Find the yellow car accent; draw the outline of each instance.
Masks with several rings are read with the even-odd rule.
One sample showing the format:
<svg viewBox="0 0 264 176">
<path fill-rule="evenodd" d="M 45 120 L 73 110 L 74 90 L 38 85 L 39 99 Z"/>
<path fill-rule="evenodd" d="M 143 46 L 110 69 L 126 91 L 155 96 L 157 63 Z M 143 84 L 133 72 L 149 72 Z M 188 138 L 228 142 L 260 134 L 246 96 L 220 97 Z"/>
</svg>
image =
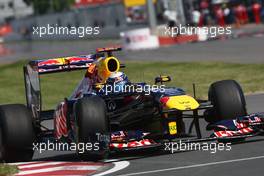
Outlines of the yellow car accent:
<svg viewBox="0 0 264 176">
<path fill-rule="evenodd" d="M 95 86 L 96 89 L 102 89 L 104 86 L 104 84 L 98 83 L 96 83 Z"/>
<path fill-rule="evenodd" d="M 175 96 L 169 97 L 169 99 L 166 104 L 166 107 L 170 109 L 185 110 L 193 110 L 198 108 L 199 107 L 199 103 L 192 97 L 187 95 L 183 95 L 179 96 Z"/>
<path fill-rule="evenodd" d="M 107 58 L 99 60 L 99 62 L 97 64 L 98 72 L 98 76 L 102 79 L 102 83 L 106 83 L 105 82 L 112 72 L 116 72 L 119 71 L 120 65 L 120 63 L 118 59 L 114 57 L 107 57 Z"/>
<path fill-rule="evenodd" d="M 177 134 L 177 126 L 176 122 L 169 122 L 168 124 L 169 128 L 169 132 L 172 136 L 173 135 Z"/>
<path fill-rule="evenodd" d="M 166 82 L 170 81 L 170 80 L 169 76 L 162 76 L 160 77 L 162 82 Z"/>
</svg>

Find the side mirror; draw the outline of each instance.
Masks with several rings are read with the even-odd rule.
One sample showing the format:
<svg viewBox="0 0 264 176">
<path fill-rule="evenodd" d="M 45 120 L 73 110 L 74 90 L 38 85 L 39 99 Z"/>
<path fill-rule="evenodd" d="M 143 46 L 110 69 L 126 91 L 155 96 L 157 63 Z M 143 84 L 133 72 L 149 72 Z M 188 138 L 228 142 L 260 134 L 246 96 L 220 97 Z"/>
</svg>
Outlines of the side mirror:
<svg viewBox="0 0 264 176">
<path fill-rule="evenodd" d="M 120 68 L 125 68 L 127 66 L 124 64 L 120 64 Z"/>
<path fill-rule="evenodd" d="M 169 76 L 158 76 L 160 77 L 156 77 L 155 80 L 155 84 L 159 83 L 163 84 L 165 82 L 170 82 L 171 81 L 171 77 Z"/>
</svg>

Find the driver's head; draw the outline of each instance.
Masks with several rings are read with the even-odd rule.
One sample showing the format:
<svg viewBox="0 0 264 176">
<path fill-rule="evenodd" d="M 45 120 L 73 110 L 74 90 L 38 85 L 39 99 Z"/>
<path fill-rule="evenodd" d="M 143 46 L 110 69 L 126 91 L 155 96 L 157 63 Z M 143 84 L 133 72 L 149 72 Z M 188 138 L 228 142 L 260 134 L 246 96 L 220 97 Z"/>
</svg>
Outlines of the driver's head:
<svg viewBox="0 0 264 176">
<path fill-rule="evenodd" d="M 124 85 L 128 83 L 129 82 L 128 77 L 124 74 L 126 73 L 120 72 L 114 72 L 112 73 L 111 73 L 106 82 L 108 84 Z"/>
<path fill-rule="evenodd" d="M 125 90 L 125 86 L 128 82 L 129 83 L 128 77 L 122 72 L 113 72 L 108 78 L 106 82 L 106 84 L 113 86 L 112 91 L 117 92 L 123 92 Z"/>
</svg>

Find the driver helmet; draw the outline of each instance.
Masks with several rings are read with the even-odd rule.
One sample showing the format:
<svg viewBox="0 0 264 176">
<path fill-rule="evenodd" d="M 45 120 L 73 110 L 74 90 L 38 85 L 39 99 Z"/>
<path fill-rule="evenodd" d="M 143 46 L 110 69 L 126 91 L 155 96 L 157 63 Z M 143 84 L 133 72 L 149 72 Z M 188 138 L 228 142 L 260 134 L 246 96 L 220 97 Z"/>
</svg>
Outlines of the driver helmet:
<svg viewBox="0 0 264 176">
<path fill-rule="evenodd" d="M 129 83 L 128 77 L 127 77 L 125 73 L 121 72 L 114 72 L 112 73 L 111 73 L 106 82 L 106 84 L 110 85 L 114 85 L 114 90 L 117 91 L 122 91 L 125 85 Z"/>
</svg>

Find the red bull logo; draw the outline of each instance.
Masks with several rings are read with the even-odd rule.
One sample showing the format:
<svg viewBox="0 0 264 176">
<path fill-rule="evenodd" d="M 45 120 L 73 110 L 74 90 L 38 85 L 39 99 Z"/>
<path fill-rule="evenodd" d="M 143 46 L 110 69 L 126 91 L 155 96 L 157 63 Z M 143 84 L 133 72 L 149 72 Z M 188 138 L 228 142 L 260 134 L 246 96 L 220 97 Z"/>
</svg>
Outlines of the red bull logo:
<svg viewBox="0 0 264 176">
<path fill-rule="evenodd" d="M 53 65 L 63 64 L 63 62 L 59 61 L 62 59 L 49 59 L 38 63 L 38 66 L 42 66 Z"/>
</svg>

